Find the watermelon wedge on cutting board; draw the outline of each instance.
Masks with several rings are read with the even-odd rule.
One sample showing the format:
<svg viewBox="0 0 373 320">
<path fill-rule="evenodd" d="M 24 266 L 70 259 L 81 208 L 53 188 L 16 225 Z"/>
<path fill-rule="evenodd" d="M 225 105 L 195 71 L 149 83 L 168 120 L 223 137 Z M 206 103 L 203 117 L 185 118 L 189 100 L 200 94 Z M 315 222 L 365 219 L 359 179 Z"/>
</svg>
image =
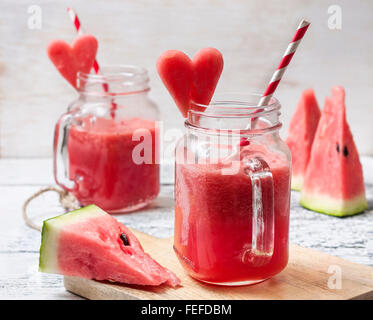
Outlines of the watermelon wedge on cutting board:
<svg viewBox="0 0 373 320">
<path fill-rule="evenodd" d="M 343 216 L 352 215 L 364 211 L 367 207 L 362 169 L 357 149 L 354 142 L 349 126 L 346 119 L 345 96 L 345 92 L 342 87 L 338 86 L 332 88 L 332 94 L 331 99 L 327 97 L 325 103 L 312 146 L 311 157 L 307 169 L 302 189 L 300 202 L 303 206 L 312 210 L 336 216 Z"/>
<path fill-rule="evenodd" d="M 164 283 L 176 287 L 180 282 L 179 278 L 172 272 L 160 265 L 147 254 L 143 250 L 140 243 L 130 230 L 104 211 L 94 205 L 90 205 L 81 209 L 44 221 L 42 232 L 42 239 L 40 251 L 39 272 L 54 273 L 96 280 L 108 280 L 113 282 L 142 285 L 159 285 Z"/>
<path fill-rule="evenodd" d="M 301 190 L 308 163 L 310 158 L 311 150 L 314 137 L 321 114 L 313 89 L 307 89 L 302 94 L 290 123 L 288 137 L 286 141 L 292 153 L 292 177 L 291 188 L 294 190 Z"/>
</svg>

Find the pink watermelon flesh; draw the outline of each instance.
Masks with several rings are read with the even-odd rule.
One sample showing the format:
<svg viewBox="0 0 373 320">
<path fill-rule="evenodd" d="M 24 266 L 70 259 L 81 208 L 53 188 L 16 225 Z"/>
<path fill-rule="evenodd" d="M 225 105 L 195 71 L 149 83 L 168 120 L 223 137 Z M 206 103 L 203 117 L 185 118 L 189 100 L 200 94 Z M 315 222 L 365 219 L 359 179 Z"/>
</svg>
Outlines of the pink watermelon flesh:
<svg viewBox="0 0 373 320">
<path fill-rule="evenodd" d="M 196 102 L 199 104 L 208 105 L 212 98 L 216 88 L 219 79 L 222 72 L 224 63 L 222 55 L 217 49 L 213 48 L 205 48 L 196 53 L 192 60 L 193 74 L 193 79 L 191 91 L 191 101 Z"/>
<path fill-rule="evenodd" d="M 311 150 L 315 134 L 321 113 L 313 89 L 308 89 L 303 92 L 299 101 L 295 112 L 291 120 L 289 128 L 289 134 L 286 141 L 292 153 L 292 190 L 301 190 L 308 163 L 310 158 Z"/>
<path fill-rule="evenodd" d="M 59 72 L 74 88 L 77 88 L 77 72 L 89 73 L 94 63 L 97 51 L 98 45 L 97 39 L 91 35 L 82 35 L 77 37 L 72 46 L 61 40 L 55 40 L 50 43 L 47 49 L 48 56 Z"/>
<path fill-rule="evenodd" d="M 157 70 L 165 86 L 169 92 L 183 116 L 186 117 L 189 108 L 191 87 L 193 76 L 193 72 L 192 63 L 188 56 L 182 52 L 175 50 L 170 50 L 163 53 L 157 60 Z"/>
<path fill-rule="evenodd" d="M 220 52 L 214 48 L 206 48 L 199 51 L 191 61 L 182 51 L 172 50 L 167 51 L 160 56 L 157 61 L 157 70 L 164 84 L 184 117 L 186 117 L 187 113 L 191 106 L 191 102 L 199 104 L 208 105 L 211 100 L 215 90 L 223 68 L 223 58 Z M 199 110 L 198 106 L 195 108 Z"/>
<path fill-rule="evenodd" d="M 346 119 L 345 96 L 345 90 L 341 87 L 334 87 L 332 90 L 332 98 L 326 98 L 326 100 L 315 136 L 301 194 L 301 204 L 305 207 L 315 211 L 337 216 L 343 216 L 350 215 L 364 211 L 367 207 L 362 169 L 357 150 L 348 124 Z"/>
<path fill-rule="evenodd" d="M 172 272 L 163 267 L 150 257 L 150 255 L 144 252 L 138 240 L 130 230 L 111 216 L 96 206 L 92 205 L 55 218 L 44 221 L 43 227 L 39 269 L 41 271 L 98 280 L 107 280 L 121 283 L 156 286 L 164 283 L 174 287 L 180 283 L 179 278 Z"/>
</svg>

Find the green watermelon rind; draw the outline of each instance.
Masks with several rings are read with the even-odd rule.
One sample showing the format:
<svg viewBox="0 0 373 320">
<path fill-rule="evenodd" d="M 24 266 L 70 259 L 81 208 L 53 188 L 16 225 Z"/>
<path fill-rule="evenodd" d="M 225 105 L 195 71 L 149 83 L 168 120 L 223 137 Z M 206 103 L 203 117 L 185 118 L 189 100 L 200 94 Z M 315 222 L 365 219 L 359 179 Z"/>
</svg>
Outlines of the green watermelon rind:
<svg viewBox="0 0 373 320">
<path fill-rule="evenodd" d="M 301 191 L 301 189 L 303 184 L 304 176 L 302 175 L 292 175 L 291 186 L 291 190 L 297 191 Z"/>
<path fill-rule="evenodd" d="M 307 194 L 307 192 L 302 192 L 301 195 L 300 204 L 307 209 L 332 216 L 341 217 L 349 216 L 357 214 L 362 212 L 368 209 L 367 201 L 364 193 L 352 199 L 346 200 L 340 199 L 336 199 L 322 195 L 311 194 Z"/>
<path fill-rule="evenodd" d="M 60 231 L 66 226 L 84 221 L 84 220 L 99 216 L 106 215 L 105 211 L 94 205 L 89 205 L 89 206 L 64 214 L 48 219 L 43 222 L 39 261 L 39 271 L 47 273 L 59 273 L 57 256 L 58 252 L 58 239 Z"/>
</svg>

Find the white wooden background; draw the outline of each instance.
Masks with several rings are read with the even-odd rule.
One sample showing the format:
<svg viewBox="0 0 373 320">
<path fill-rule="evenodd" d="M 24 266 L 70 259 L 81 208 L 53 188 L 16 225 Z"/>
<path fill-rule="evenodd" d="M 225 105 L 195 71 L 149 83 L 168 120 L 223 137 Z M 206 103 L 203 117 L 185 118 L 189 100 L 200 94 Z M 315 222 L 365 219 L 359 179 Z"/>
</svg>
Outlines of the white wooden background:
<svg viewBox="0 0 373 320">
<path fill-rule="evenodd" d="M 344 85 L 347 90 L 348 116 L 360 153 L 373 156 L 372 96 L 373 79 L 372 75 L 373 39 L 371 35 L 373 27 L 373 1 L 365 0 L 354 1 L 340 0 L 325 1 L 319 0 L 306 1 L 286 0 L 277 1 L 247 0 L 173 0 L 113 0 L 109 1 L 89 0 L 62 1 L 40 0 L 0 0 L 0 157 L 50 157 L 53 128 L 56 121 L 76 95 L 72 89 L 58 74 L 46 56 L 46 46 L 53 38 L 60 38 L 70 42 L 75 38 L 75 31 L 65 9 L 70 4 L 77 10 L 86 29 L 100 40 L 98 59 L 101 64 L 115 64 L 120 63 L 141 65 L 150 70 L 153 98 L 159 103 L 167 128 L 182 127 L 182 120 L 175 106 L 160 82 L 155 70 L 155 61 L 164 50 L 173 48 L 183 50 L 192 55 L 201 47 L 214 46 L 224 52 L 225 66 L 218 91 L 248 91 L 251 87 L 263 90 L 282 54 L 300 19 L 306 16 L 313 24 L 300 47 L 284 79 L 281 83 L 277 94 L 283 106 L 284 137 L 289 120 L 301 91 L 314 86 L 321 105 L 331 86 L 338 84 Z M 342 9 L 342 30 L 328 30 L 328 5 L 338 4 Z M 32 5 L 39 5 L 42 10 L 42 29 L 34 30 L 28 28 L 28 8 Z"/>
</svg>

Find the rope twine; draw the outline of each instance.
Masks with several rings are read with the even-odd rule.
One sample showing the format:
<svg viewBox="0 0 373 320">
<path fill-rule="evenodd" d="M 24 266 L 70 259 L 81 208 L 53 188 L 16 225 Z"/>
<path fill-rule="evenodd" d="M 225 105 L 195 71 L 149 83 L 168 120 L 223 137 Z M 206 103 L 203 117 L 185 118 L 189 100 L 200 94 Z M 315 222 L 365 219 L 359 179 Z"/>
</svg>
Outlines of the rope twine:
<svg viewBox="0 0 373 320">
<path fill-rule="evenodd" d="M 30 227 L 41 232 L 42 229 L 41 226 L 32 221 L 32 219 L 28 216 L 27 212 L 27 208 L 31 201 L 38 197 L 44 193 L 52 191 L 55 192 L 59 195 L 59 201 L 61 205 L 65 210 L 70 211 L 75 210 L 81 208 L 77 200 L 74 195 L 65 190 L 55 187 L 50 186 L 42 189 L 32 195 L 24 202 L 22 210 L 23 212 L 23 218 L 26 224 Z"/>
</svg>

